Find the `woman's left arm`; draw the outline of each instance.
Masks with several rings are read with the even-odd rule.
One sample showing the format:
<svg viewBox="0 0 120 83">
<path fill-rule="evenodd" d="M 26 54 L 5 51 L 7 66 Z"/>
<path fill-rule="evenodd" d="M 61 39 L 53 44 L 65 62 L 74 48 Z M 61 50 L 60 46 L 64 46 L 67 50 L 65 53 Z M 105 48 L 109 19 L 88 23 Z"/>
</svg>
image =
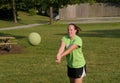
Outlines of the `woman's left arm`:
<svg viewBox="0 0 120 83">
<path fill-rule="evenodd" d="M 78 45 L 74 44 L 72 45 L 65 51 L 61 54 L 61 57 L 63 57 L 67 55 L 75 49 L 78 48 Z"/>
</svg>

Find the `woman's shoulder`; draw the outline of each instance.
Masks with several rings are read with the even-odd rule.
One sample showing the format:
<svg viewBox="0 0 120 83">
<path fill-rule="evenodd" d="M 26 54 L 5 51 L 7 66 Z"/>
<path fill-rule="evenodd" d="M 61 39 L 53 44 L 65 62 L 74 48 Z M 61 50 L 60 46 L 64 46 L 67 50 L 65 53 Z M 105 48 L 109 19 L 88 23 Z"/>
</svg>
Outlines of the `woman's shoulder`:
<svg viewBox="0 0 120 83">
<path fill-rule="evenodd" d="M 81 39 L 81 37 L 77 35 L 74 37 L 77 39 Z"/>
<path fill-rule="evenodd" d="M 66 41 L 70 39 L 69 36 L 65 35 L 66 36 L 63 36 L 61 40 L 64 41 Z"/>
<path fill-rule="evenodd" d="M 69 37 L 70 36 L 66 35 L 61 38 L 63 38 L 68 39 Z"/>
<path fill-rule="evenodd" d="M 82 43 L 82 40 L 80 36 L 76 35 L 74 39 L 74 41 L 81 41 Z"/>
</svg>

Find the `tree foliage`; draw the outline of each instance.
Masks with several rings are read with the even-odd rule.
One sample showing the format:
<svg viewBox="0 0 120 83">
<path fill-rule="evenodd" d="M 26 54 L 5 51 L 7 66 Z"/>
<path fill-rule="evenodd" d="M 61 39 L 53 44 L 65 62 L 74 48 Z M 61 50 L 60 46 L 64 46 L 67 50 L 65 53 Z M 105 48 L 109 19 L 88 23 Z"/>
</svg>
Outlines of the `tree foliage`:
<svg viewBox="0 0 120 83">
<path fill-rule="evenodd" d="M 98 2 L 109 3 L 107 2 L 112 3 L 120 3 L 120 0 L 15 0 L 16 2 L 16 6 L 17 10 L 20 10 L 29 11 L 29 9 L 33 9 L 33 8 L 38 10 L 43 9 L 41 10 L 46 10 L 47 9 L 51 6 L 54 8 L 58 8 L 63 7 L 69 4 L 73 4 L 88 3 L 93 3 Z M 0 0 L 0 9 L 4 8 L 11 9 L 12 7 L 12 0 Z"/>
<path fill-rule="evenodd" d="M 12 5 L 12 1 L 10 0 L 0 0 L 0 18 L 2 19 L 6 19 L 4 20 L 8 19 L 12 19 L 13 18 Z"/>
<path fill-rule="evenodd" d="M 9 9 L 13 7 L 10 5 L 12 5 L 12 1 L 10 0 L 0 0 L 0 9 L 5 8 Z"/>
<path fill-rule="evenodd" d="M 57 9 L 60 8 L 68 5 L 68 4 L 72 5 L 73 4 L 88 3 L 102 2 L 103 3 L 115 3 L 120 4 L 120 0 L 15 0 L 17 12 L 18 10 L 27 11 L 28 13 L 29 10 L 34 9 L 39 11 L 40 14 L 42 11 L 48 11 L 50 6 L 52 6 L 54 10 L 53 11 L 59 10 Z M 7 12 L 10 12 L 11 13 L 12 9 L 12 0 L 0 0 L 0 15 L 5 12 L 7 15 Z M 11 15 L 11 14 L 8 14 L 8 16 Z"/>
<path fill-rule="evenodd" d="M 96 2 L 100 2 L 107 3 L 115 3 L 120 4 L 120 0 L 96 0 Z"/>
</svg>

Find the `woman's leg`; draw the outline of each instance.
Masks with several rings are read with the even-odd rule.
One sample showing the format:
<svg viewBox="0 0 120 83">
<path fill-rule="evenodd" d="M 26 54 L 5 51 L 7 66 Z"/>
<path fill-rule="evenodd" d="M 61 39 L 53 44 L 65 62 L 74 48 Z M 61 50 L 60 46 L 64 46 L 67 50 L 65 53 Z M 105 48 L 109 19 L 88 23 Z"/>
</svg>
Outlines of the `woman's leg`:
<svg viewBox="0 0 120 83">
<path fill-rule="evenodd" d="M 69 76 L 70 83 L 74 83 L 74 78 L 70 78 Z"/>
<path fill-rule="evenodd" d="M 83 78 L 82 77 L 80 78 L 76 78 L 74 79 L 74 83 L 82 83 Z"/>
<path fill-rule="evenodd" d="M 70 79 L 70 83 L 82 83 L 82 79 L 84 78 L 80 77 L 82 78 L 68 78 Z"/>
</svg>

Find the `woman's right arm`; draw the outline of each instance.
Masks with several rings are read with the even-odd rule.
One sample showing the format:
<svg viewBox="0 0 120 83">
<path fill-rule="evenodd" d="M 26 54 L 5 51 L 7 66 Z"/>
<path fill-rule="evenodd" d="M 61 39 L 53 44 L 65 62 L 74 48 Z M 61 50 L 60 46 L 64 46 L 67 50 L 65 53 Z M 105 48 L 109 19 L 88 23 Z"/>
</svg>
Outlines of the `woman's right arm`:
<svg viewBox="0 0 120 83">
<path fill-rule="evenodd" d="M 61 55 L 64 51 L 65 47 L 65 44 L 62 40 L 57 54 L 57 55 Z"/>
<path fill-rule="evenodd" d="M 62 53 L 64 52 L 65 48 L 65 44 L 62 40 L 61 43 L 56 57 L 56 62 L 57 62 L 61 61 L 61 57 L 60 59 Z"/>
</svg>

